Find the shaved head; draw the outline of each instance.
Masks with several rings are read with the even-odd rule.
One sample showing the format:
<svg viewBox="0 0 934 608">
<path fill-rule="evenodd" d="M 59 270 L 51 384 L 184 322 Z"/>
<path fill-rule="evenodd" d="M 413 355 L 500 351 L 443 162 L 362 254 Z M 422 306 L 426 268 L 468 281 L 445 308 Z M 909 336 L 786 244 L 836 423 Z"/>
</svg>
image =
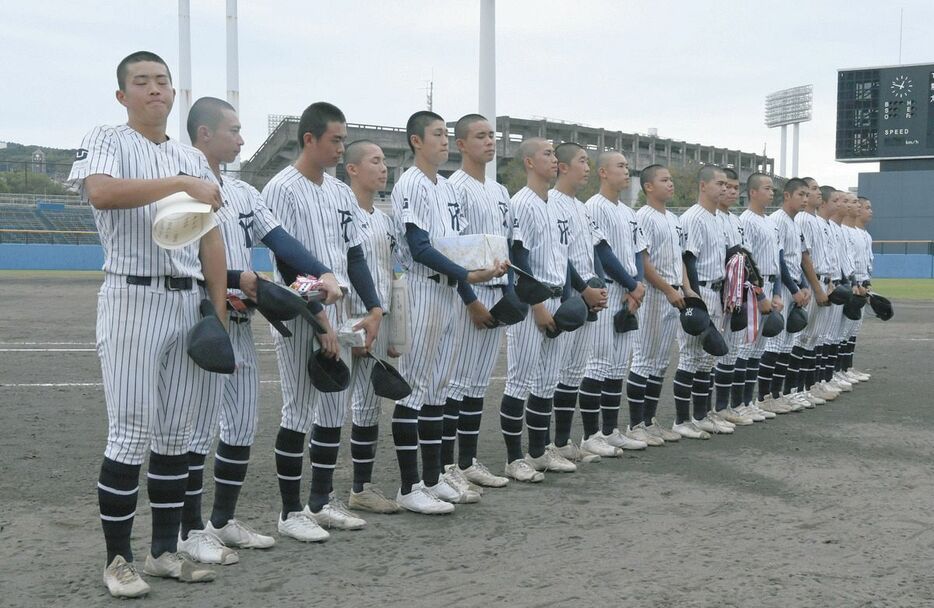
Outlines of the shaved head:
<svg viewBox="0 0 934 608">
<path fill-rule="evenodd" d="M 346 146 L 343 156 L 345 165 L 353 164 L 355 165 L 359 164 L 368 152 L 372 151 L 373 148 L 380 149 L 378 145 L 371 141 L 365 139 L 354 141 Z"/>
<path fill-rule="evenodd" d="M 577 156 L 580 151 L 584 151 L 584 148 L 578 144 L 573 142 L 565 142 L 558 145 L 555 149 L 555 154 L 559 163 L 563 163 L 568 164 Z"/>
<path fill-rule="evenodd" d="M 619 160 L 620 157 L 626 158 L 622 153 L 614 150 L 608 150 L 610 151 L 605 151 L 599 154 L 597 158 L 597 169 L 604 168 Z"/>
<path fill-rule="evenodd" d="M 523 161 L 534 156 L 542 147 L 548 143 L 544 138 L 534 137 L 535 138 L 524 139 L 520 144 L 518 151 L 518 157 Z"/>
<path fill-rule="evenodd" d="M 465 139 L 468 135 L 470 127 L 477 122 L 488 121 L 485 117 L 479 114 L 467 114 L 459 119 L 455 125 L 454 131 L 456 139 Z"/>
</svg>

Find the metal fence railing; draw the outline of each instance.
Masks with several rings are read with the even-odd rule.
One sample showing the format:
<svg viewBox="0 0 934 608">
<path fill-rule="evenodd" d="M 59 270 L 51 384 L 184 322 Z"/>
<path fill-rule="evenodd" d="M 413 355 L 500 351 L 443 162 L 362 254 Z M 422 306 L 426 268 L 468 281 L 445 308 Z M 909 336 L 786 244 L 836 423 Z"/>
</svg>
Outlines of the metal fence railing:
<svg viewBox="0 0 934 608">
<path fill-rule="evenodd" d="M 2 228 L 0 232 L 0 244 L 59 244 L 82 245 L 88 244 L 95 245 L 100 243 L 99 234 L 95 231 L 49 230 L 27 229 L 12 229 Z"/>
<path fill-rule="evenodd" d="M 873 242 L 873 253 L 878 254 L 921 254 L 934 255 L 934 241 L 928 240 L 877 240 Z"/>
</svg>

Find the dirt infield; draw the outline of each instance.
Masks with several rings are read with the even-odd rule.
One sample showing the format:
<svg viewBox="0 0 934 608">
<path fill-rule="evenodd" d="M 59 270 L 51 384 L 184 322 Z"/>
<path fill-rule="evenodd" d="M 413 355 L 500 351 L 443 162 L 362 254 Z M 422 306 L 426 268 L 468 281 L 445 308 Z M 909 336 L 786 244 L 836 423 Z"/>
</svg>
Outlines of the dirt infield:
<svg viewBox="0 0 934 608">
<path fill-rule="evenodd" d="M 544 483 L 488 490 L 481 504 L 458 507 L 454 515 L 435 518 L 410 514 L 368 517 L 369 527 L 361 532 L 334 532 L 327 544 L 305 545 L 285 538 L 269 551 L 241 551 L 241 563 L 221 568 L 216 583 L 190 586 L 156 579 L 147 603 L 168 606 L 567 606 L 624 604 L 634 606 L 919 606 L 934 603 L 934 519 L 929 508 L 934 491 L 934 425 L 931 414 L 933 303 L 900 302 L 892 322 L 867 321 L 861 337 L 856 366 L 874 372 L 873 380 L 831 404 L 803 414 L 791 414 L 705 442 L 689 441 L 587 466 L 575 475 L 549 474 Z M 0 279 L 0 447 L 0 606 L 93 606 L 114 604 L 100 580 L 104 557 L 95 486 L 104 445 L 106 420 L 93 334 L 98 276 L 42 283 L 23 277 Z M 268 330 L 257 326 L 261 369 L 261 428 L 237 515 L 263 532 L 274 533 L 279 501 L 271 447 L 278 424 L 279 387 Z M 483 420 L 479 459 L 500 470 L 504 454 L 496 413 L 506 363 L 500 359 Z M 398 486 L 386 409 L 374 479 L 389 495 Z M 133 537 L 137 557 L 148 551 L 149 508 L 143 490 Z M 334 483 L 345 495 L 350 479 L 349 450 L 344 448 Z M 674 410 L 667 385 L 659 415 L 669 420 Z M 210 505 L 212 484 L 206 483 L 205 505 Z"/>
</svg>

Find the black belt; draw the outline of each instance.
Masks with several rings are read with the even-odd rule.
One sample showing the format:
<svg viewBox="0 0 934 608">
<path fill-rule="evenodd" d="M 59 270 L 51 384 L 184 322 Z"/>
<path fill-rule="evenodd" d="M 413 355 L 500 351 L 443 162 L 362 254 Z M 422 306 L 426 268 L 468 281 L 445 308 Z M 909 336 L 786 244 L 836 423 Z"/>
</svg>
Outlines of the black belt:
<svg viewBox="0 0 934 608">
<path fill-rule="evenodd" d="M 833 280 L 832 283 L 835 287 L 840 285 L 841 283 L 841 281 L 839 280 Z"/>
<path fill-rule="evenodd" d="M 443 275 L 446 281 L 446 285 L 452 287 L 457 284 L 457 280 L 447 275 Z M 438 274 L 430 275 L 427 278 L 439 284 L 442 284 L 442 275 Z"/>
<path fill-rule="evenodd" d="M 239 324 L 245 323 L 249 323 L 251 319 L 247 316 L 240 316 L 230 315 L 229 318 L 231 322 Z"/>
<path fill-rule="evenodd" d="M 712 290 L 716 291 L 720 290 L 722 286 L 724 281 L 722 279 L 715 281 L 699 281 L 698 284 L 703 287 L 708 287 Z"/>
<path fill-rule="evenodd" d="M 167 276 L 162 277 L 164 284 L 166 290 L 191 290 L 194 284 L 192 277 L 174 277 Z M 126 275 L 126 283 L 131 285 L 150 286 L 153 284 L 154 277 L 146 276 Z M 206 283 L 202 280 L 198 279 L 197 284 L 203 287 Z M 158 281 L 160 277 L 155 277 L 155 280 Z"/>
<path fill-rule="evenodd" d="M 829 284 L 833 281 L 832 280 L 831 276 L 827 275 L 825 275 L 819 277 L 820 283 L 821 281 L 824 285 Z"/>
<path fill-rule="evenodd" d="M 764 277 L 765 281 L 769 283 L 774 283 L 777 277 L 777 275 L 772 274 Z"/>
<path fill-rule="evenodd" d="M 482 284 L 481 287 L 484 287 L 488 289 L 496 289 L 504 291 L 507 289 L 508 285 L 506 284 Z"/>
</svg>

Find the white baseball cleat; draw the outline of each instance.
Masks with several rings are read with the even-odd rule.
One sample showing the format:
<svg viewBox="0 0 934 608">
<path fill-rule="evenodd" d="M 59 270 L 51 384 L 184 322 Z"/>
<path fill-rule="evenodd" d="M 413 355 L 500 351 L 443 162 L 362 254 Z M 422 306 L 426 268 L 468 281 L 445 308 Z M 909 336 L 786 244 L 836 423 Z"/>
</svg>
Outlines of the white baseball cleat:
<svg viewBox="0 0 934 608">
<path fill-rule="evenodd" d="M 500 488 L 508 485 L 509 481 L 507 477 L 498 476 L 489 471 L 487 467 L 474 458 L 470 467 L 460 471 L 469 482 L 482 487 Z"/>
<path fill-rule="evenodd" d="M 359 530 L 366 527 L 366 521 L 350 512 L 344 503 L 332 493 L 329 498 L 329 502 L 323 506 L 321 510 L 316 513 L 312 513 L 312 516 L 322 528 L 332 528 L 344 530 Z"/>
<path fill-rule="evenodd" d="M 131 598 L 144 596 L 150 591 L 150 587 L 142 578 L 132 562 L 128 562 L 121 556 L 117 555 L 109 565 L 103 570 L 103 581 L 112 596 L 118 598 Z"/>
<path fill-rule="evenodd" d="M 206 530 L 191 530 L 188 534 L 188 538 L 184 539 L 179 535 L 177 546 L 177 550 L 187 554 L 196 561 L 203 563 L 226 565 L 234 564 L 239 562 L 239 556 L 236 551 L 227 547 L 213 534 Z"/>
<path fill-rule="evenodd" d="M 695 426 L 699 429 L 709 433 L 726 434 L 730 434 L 734 432 L 732 427 L 728 426 L 712 415 L 708 414 L 706 417 L 700 420 L 692 420 Z"/>
<path fill-rule="evenodd" d="M 165 578 L 173 578 L 183 582 L 209 582 L 214 580 L 216 575 L 214 571 L 194 561 L 187 554 L 179 552 L 165 552 L 157 558 L 148 553 L 143 569 L 144 573 L 150 576 Z"/>
<path fill-rule="evenodd" d="M 711 435 L 707 432 L 697 427 L 693 420 L 690 419 L 682 423 L 674 423 L 671 430 L 684 438 L 688 438 L 705 440 L 710 439 Z"/>
<path fill-rule="evenodd" d="M 407 494 L 402 494 L 401 489 L 397 493 L 396 501 L 399 506 L 409 511 L 422 514 L 447 514 L 453 512 L 455 508 L 453 504 L 444 501 L 438 498 L 428 491 L 423 481 L 412 486 L 411 491 Z"/>
<path fill-rule="evenodd" d="M 481 493 L 472 489 L 470 483 L 456 465 L 449 465 L 445 468 L 445 472 L 440 479 L 453 489 L 458 492 L 459 497 L 454 503 L 461 504 L 471 504 L 479 502 L 481 498 Z"/>
<path fill-rule="evenodd" d="M 727 408 L 719 413 L 722 418 L 735 426 L 748 426 L 754 424 L 755 419 L 740 412 L 730 406 L 727 407 Z"/>
<path fill-rule="evenodd" d="M 527 457 L 518 459 L 506 464 L 504 472 L 507 477 L 519 481 L 533 483 L 537 483 L 544 480 L 544 474 L 535 470 L 528 460 L 528 455 Z"/>
<path fill-rule="evenodd" d="M 609 435 L 604 436 L 605 441 L 611 446 L 625 450 L 642 450 L 648 447 L 647 443 L 630 437 L 623 433 L 618 429 L 614 429 L 614 431 Z"/>
<path fill-rule="evenodd" d="M 648 432 L 644 422 L 640 422 L 639 424 L 633 427 L 627 425 L 626 431 L 622 433 L 622 434 L 632 440 L 644 443 L 648 446 L 652 446 L 656 447 L 664 445 L 664 439 Z"/>
<path fill-rule="evenodd" d="M 348 503 L 350 508 L 374 513 L 387 514 L 398 513 L 401 509 L 397 503 L 384 495 L 378 488 L 369 483 L 364 483 L 362 491 L 358 492 L 351 491 Z"/>
<path fill-rule="evenodd" d="M 601 457 L 614 458 L 620 455 L 619 448 L 612 446 L 607 442 L 602 433 L 598 431 L 589 438 L 581 440 L 580 448 L 581 454 L 592 454 Z"/>
<path fill-rule="evenodd" d="M 526 459 L 531 466 L 537 471 L 541 472 L 550 471 L 569 473 L 575 472 L 577 468 L 575 464 L 564 457 L 558 452 L 558 448 L 553 443 L 546 446 L 542 455 L 538 457 L 532 457 L 526 454 Z"/>
<path fill-rule="evenodd" d="M 211 533 L 221 541 L 225 546 L 236 548 L 250 548 L 263 549 L 271 547 L 275 544 L 275 539 L 271 536 L 260 534 L 242 522 L 236 519 L 231 519 L 225 525 L 220 528 L 214 528 L 210 520 L 206 524 L 205 531 Z"/>
<path fill-rule="evenodd" d="M 676 442 L 680 440 L 681 435 L 666 428 L 658 423 L 657 418 L 653 417 L 650 425 L 646 425 L 646 429 L 649 434 L 652 434 L 661 438 L 666 442 Z"/>
<path fill-rule="evenodd" d="M 722 413 L 712 409 L 708 411 L 707 417 L 712 419 L 718 427 L 726 427 L 731 430 L 735 429 L 735 424 L 727 420 L 723 417 Z"/>
<path fill-rule="evenodd" d="M 323 542 L 329 538 L 329 533 L 320 526 L 307 505 L 302 511 L 290 512 L 284 521 L 280 515 L 277 522 L 277 527 L 280 534 L 304 542 Z"/>
</svg>

